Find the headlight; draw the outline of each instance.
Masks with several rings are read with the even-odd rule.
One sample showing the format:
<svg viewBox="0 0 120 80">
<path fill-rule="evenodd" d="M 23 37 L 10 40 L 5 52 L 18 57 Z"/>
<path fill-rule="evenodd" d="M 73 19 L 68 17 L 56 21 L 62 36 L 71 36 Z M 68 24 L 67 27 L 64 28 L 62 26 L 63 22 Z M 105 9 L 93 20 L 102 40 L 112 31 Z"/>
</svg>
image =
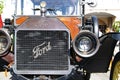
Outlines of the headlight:
<svg viewBox="0 0 120 80">
<path fill-rule="evenodd" d="M 73 48 L 74 50 L 79 56 L 84 57 L 91 57 L 92 56 L 98 51 L 99 47 L 99 41 L 95 35 L 91 32 L 86 30 L 82 31 L 77 35 L 73 41 Z"/>
<path fill-rule="evenodd" d="M 8 52 L 9 47 L 10 49 L 11 43 L 11 38 L 7 31 L 8 30 L 2 29 L 0 31 L 0 57 L 6 55 Z"/>
</svg>

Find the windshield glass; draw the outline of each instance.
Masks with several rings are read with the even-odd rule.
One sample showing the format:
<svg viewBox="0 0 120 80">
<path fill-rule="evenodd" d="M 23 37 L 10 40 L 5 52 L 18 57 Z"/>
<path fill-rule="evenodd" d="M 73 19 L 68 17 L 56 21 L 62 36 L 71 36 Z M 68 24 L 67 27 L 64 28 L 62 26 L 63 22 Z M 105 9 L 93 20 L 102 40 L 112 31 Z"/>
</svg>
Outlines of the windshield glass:
<svg viewBox="0 0 120 80">
<path fill-rule="evenodd" d="M 16 0 L 15 10 L 15 14 L 18 15 L 40 15 L 40 3 L 43 1 L 45 1 L 47 3 L 46 7 L 47 11 L 47 13 L 46 11 L 47 15 L 64 16 L 80 16 L 80 10 L 79 6 L 80 8 L 79 0 L 20 0 Z M 51 9 L 53 10 L 50 10 Z"/>
</svg>

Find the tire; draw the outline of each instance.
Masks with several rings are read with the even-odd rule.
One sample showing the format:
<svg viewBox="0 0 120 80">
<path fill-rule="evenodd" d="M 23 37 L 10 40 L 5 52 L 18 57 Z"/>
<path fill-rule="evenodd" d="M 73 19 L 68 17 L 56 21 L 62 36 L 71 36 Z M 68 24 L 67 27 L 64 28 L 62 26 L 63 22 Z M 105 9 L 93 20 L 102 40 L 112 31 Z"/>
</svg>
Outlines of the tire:
<svg viewBox="0 0 120 80">
<path fill-rule="evenodd" d="M 86 80 L 90 80 L 90 77 L 91 73 L 86 73 L 85 77 L 83 78 Z"/>
<path fill-rule="evenodd" d="M 110 80 L 120 80 L 120 52 L 118 53 L 117 54 L 114 59 L 112 65 L 110 75 Z"/>
</svg>

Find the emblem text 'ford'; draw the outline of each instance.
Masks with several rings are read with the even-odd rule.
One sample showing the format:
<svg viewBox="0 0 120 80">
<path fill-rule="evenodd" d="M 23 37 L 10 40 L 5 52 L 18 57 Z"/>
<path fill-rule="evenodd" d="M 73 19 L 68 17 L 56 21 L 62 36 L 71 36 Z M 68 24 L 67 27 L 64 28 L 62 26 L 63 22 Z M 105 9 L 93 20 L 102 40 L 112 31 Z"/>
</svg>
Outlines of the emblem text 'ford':
<svg viewBox="0 0 120 80">
<path fill-rule="evenodd" d="M 47 54 L 45 53 L 49 51 L 53 48 L 52 47 L 50 42 L 46 43 L 48 42 L 43 42 L 43 43 L 39 45 L 34 47 L 33 50 L 33 54 L 34 58 L 37 58 L 42 55 Z"/>
</svg>

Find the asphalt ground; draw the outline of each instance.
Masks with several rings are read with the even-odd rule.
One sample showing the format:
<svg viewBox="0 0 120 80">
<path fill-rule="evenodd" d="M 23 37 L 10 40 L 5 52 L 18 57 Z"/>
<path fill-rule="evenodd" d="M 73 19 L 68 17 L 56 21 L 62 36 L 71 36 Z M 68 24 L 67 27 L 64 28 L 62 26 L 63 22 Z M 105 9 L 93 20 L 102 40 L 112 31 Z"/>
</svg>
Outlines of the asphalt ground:
<svg viewBox="0 0 120 80">
<path fill-rule="evenodd" d="M 105 73 L 95 73 L 91 74 L 91 76 L 90 80 L 109 80 L 109 72 Z M 9 79 L 11 76 L 9 72 L 8 72 L 6 77 L 4 72 L 0 72 L 0 80 L 11 80 Z"/>
<path fill-rule="evenodd" d="M 109 73 L 109 71 L 106 73 L 95 73 L 91 74 L 91 76 L 90 80 L 109 80 L 110 71 Z"/>
</svg>

